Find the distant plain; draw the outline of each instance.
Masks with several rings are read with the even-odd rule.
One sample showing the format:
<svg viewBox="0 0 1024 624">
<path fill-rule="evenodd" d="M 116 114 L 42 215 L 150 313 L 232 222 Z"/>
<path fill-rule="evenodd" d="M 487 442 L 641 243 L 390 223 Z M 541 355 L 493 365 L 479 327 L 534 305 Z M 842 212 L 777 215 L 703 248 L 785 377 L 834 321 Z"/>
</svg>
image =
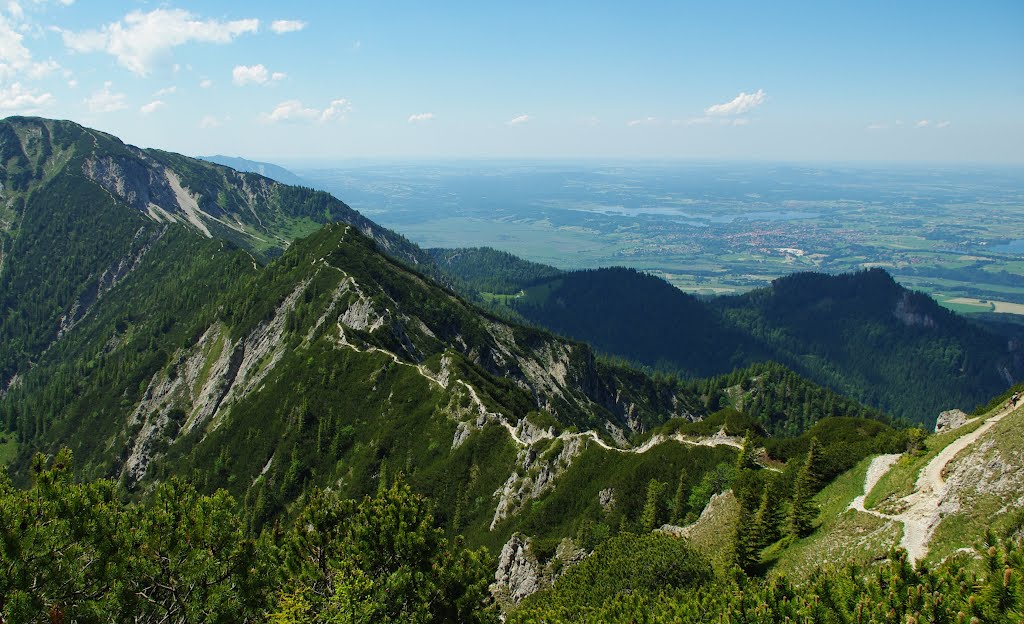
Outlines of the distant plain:
<svg viewBox="0 0 1024 624">
<path fill-rule="evenodd" d="M 439 163 L 364 162 L 292 169 L 312 184 L 329 191 L 378 222 L 396 230 L 425 247 L 490 246 L 564 269 L 627 266 L 658 274 L 685 291 L 706 295 L 742 292 L 760 286 L 781 275 L 804 269 L 836 273 L 881 265 L 906 286 L 923 290 L 957 312 L 1024 312 L 1024 169 L 975 166 L 943 167 L 772 164 L 768 163 L 492 161 L 454 161 Z"/>
</svg>

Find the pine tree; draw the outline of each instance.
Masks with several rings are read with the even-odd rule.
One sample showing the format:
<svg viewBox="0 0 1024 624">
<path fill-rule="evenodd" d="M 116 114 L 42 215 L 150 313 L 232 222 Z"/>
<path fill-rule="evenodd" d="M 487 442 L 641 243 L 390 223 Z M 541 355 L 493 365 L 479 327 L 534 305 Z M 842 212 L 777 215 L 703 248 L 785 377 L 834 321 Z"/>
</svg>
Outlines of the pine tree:
<svg viewBox="0 0 1024 624">
<path fill-rule="evenodd" d="M 651 479 L 648 484 L 647 491 L 647 496 L 644 508 L 641 515 L 640 521 L 642 532 L 647 533 L 652 531 L 659 526 L 664 518 L 664 508 L 663 493 L 667 485 L 655 479 Z"/>
<path fill-rule="evenodd" d="M 795 537 L 802 537 L 810 533 L 813 528 L 813 523 L 817 516 L 819 511 L 812 498 L 817 488 L 818 479 L 817 472 L 818 455 L 816 438 L 813 438 L 803 465 L 798 473 L 794 486 L 793 502 L 789 518 L 789 534 Z"/>
<path fill-rule="evenodd" d="M 737 460 L 737 468 L 739 471 L 746 470 L 755 470 L 760 467 L 756 460 L 755 452 L 755 448 L 751 438 L 751 431 L 747 430 L 743 441 L 741 450 Z"/>
<path fill-rule="evenodd" d="M 771 485 L 766 485 L 763 491 L 760 504 L 754 517 L 754 529 L 758 548 L 763 549 L 780 538 L 779 529 L 780 522 L 778 501 Z"/>
<path fill-rule="evenodd" d="M 672 510 L 672 522 L 677 525 L 682 523 L 685 517 L 686 513 L 687 498 L 688 494 L 686 485 L 686 471 L 684 469 L 680 471 L 677 487 L 673 501 Z"/>
<path fill-rule="evenodd" d="M 734 536 L 733 563 L 749 574 L 760 561 L 761 540 L 756 523 L 756 515 L 741 498 L 740 503 L 740 513 Z"/>
</svg>

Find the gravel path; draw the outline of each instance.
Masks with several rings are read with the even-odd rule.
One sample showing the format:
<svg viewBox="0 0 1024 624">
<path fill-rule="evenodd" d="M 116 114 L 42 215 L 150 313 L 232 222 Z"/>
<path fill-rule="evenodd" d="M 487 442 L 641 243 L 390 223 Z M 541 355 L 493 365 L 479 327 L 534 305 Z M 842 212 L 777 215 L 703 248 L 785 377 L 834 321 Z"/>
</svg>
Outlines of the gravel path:
<svg viewBox="0 0 1024 624">
<path fill-rule="evenodd" d="M 917 479 L 914 492 L 902 499 L 904 511 L 895 515 L 885 514 L 876 510 L 864 508 L 864 500 L 871 490 L 901 455 L 884 455 L 876 457 L 869 467 L 865 482 L 864 494 L 853 500 L 849 507 L 884 519 L 901 522 L 904 526 L 903 536 L 900 545 L 907 551 L 909 562 L 916 563 L 927 555 L 930 540 L 941 519 L 939 508 L 945 497 L 947 488 L 943 473 L 947 465 L 961 452 L 973 444 L 999 421 L 1017 408 L 1007 406 L 1001 411 L 990 417 L 977 429 L 960 437 L 948 445 L 925 466 Z"/>
<path fill-rule="evenodd" d="M 864 504 L 866 497 L 882 477 L 889 471 L 892 466 L 903 454 L 887 454 L 875 457 L 870 464 L 865 478 L 864 493 L 853 500 L 850 504 L 848 508 L 878 516 L 887 518 L 889 517 L 873 510 L 865 509 Z"/>
</svg>

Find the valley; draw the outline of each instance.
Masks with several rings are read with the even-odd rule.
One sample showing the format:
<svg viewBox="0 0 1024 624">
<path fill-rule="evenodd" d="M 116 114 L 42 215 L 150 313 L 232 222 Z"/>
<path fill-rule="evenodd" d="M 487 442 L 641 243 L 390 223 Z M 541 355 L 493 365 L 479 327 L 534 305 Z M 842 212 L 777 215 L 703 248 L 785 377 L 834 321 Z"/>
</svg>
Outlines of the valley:
<svg viewBox="0 0 1024 624">
<path fill-rule="evenodd" d="M 749 599 L 774 604 L 770 588 L 790 573 L 793 591 L 826 591 L 805 585 L 823 561 L 935 562 L 984 538 L 979 516 L 954 513 L 949 501 L 971 498 L 1000 526 L 1005 565 L 1013 567 L 1018 519 L 1011 507 L 992 509 L 993 495 L 1018 492 L 1016 446 L 998 450 L 992 436 L 1021 413 L 1000 410 L 1023 365 L 1012 331 L 969 322 L 876 268 L 846 274 L 796 273 L 744 294 L 707 301 L 647 274 L 623 268 L 568 272 L 487 249 L 425 250 L 330 195 L 168 152 L 139 149 L 77 123 L 12 117 L 0 123 L 4 199 L 9 213 L 2 235 L 0 401 L 5 473 L 0 480 L 0 609 L 28 622 L 44 610 L 87 621 L 99 613 L 199 619 L 307 621 L 357 608 L 369 620 L 407 620 L 413 607 L 440 621 L 608 620 L 624 600 L 649 600 L 654 613 L 684 613 L 705 601 L 714 613 L 734 613 L 737 582 L 755 588 Z M 927 435 L 938 410 L 988 403 L 983 416 L 952 432 Z M 605 560 L 645 562 L 611 579 Z M 981 463 L 962 458 L 979 452 L 998 454 Z M 523 294 L 502 300 L 484 294 L 503 290 Z M 862 538 L 853 551 L 843 546 L 853 533 Z M 422 580 L 437 601 L 416 594 Z"/>
<path fill-rule="evenodd" d="M 762 287 L 775 278 L 798 271 L 849 272 L 872 267 L 885 268 L 904 286 L 927 293 L 960 313 L 993 311 L 970 300 L 992 302 L 999 313 L 1019 314 L 1024 295 L 1019 276 L 1024 269 L 1017 240 L 1022 238 L 1021 170 L 988 168 L 939 169 L 908 166 L 886 169 L 849 165 L 819 166 L 768 163 L 551 161 L 542 163 L 510 161 L 454 162 L 438 164 L 394 162 L 348 164 L 344 167 L 296 168 L 297 173 L 314 185 L 346 198 L 359 210 L 426 247 L 454 248 L 488 246 L 564 270 L 624 266 L 656 274 L 684 291 L 704 295 L 735 294 Z"/>
</svg>

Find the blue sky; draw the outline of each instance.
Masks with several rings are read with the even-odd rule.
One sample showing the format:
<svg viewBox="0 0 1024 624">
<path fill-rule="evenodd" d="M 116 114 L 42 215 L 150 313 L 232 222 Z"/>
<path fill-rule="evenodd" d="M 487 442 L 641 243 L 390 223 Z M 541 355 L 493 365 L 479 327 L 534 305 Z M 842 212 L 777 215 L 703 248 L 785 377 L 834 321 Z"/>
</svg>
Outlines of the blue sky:
<svg viewBox="0 0 1024 624">
<path fill-rule="evenodd" d="M 114 133 L 133 144 L 195 154 L 221 153 L 280 162 L 315 159 L 380 158 L 662 158 L 827 161 L 922 161 L 1024 163 L 1024 2 L 613 2 L 367 2 L 97 2 L 58 0 L 0 0 L 0 115 L 31 114 L 69 119 Z"/>
</svg>

